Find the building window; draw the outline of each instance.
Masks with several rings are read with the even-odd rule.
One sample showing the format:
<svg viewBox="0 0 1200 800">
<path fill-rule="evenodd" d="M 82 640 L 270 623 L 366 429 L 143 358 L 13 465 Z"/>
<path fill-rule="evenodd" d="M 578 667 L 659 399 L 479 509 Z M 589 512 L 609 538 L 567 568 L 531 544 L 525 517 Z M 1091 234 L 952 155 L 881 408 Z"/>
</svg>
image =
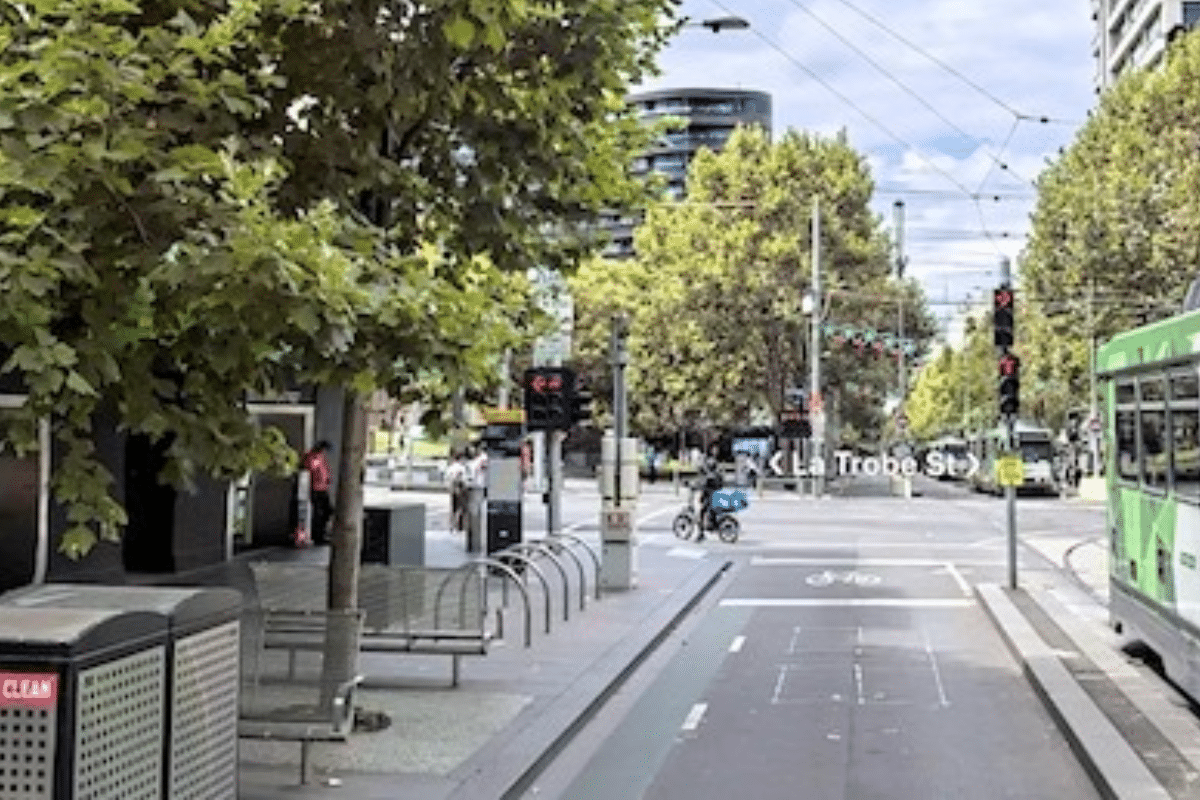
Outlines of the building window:
<svg viewBox="0 0 1200 800">
<path fill-rule="evenodd" d="M 1200 20 L 1200 2 L 1184 2 L 1182 9 L 1183 25 L 1188 28 L 1194 27 Z"/>
</svg>

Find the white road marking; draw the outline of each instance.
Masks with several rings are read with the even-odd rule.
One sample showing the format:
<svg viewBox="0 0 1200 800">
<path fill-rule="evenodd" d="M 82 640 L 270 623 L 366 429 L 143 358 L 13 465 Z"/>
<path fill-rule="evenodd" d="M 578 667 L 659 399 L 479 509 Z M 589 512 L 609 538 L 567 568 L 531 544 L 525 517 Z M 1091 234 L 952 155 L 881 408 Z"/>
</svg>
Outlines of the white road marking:
<svg viewBox="0 0 1200 800">
<path fill-rule="evenodd" d="M 961 598 L 727 598 L 720 601 L 719 605 L 725 607 L 776 607 L 780 608 L 799 607 L 881 607 L 904 608 L 963 608 L 975 606 L 975 601 L 971 599 Z"/>
<path fill-rule="evenodd" d="M 708 551 L 702 548 L 682 546 L 678 546 L 670 549 L 666 554 L 671 557 L 695 559 L 701 559 L 707 557 Z"/>
<path fill-rule="evenodd" d="M 927 631 L 923 631 L 925 642 L 925 648 L 933 674 L 938 694 L 940 705 L 943 707 L 949 707 L 950 703 L 946 694 L 937 659 L 930 640 Z"/>
<path fill-rule="evenodd" d="M 853 666 L 855 679 L 857 702 L 858 705 L 864 705 L 865 701 L 863 683 L 863 676 L 862 665 L 856 662 Z"/>
<path fill-rule="evenodd" d="M 779 704 L 786 678 L 788 668 L 787 665 L 780 665 L 779 672 L 772 696 L 771 701 L 772 704 Z"/>
<path fill-rule="evenodd" d="M 945 565 L 945 569 L 957 583 L 964 597 L 972 597 L 972 591 L 967 581 L 954 563 L 948 562 Z"/>
<path fill-rule="evenodd" d="M 791 542 L 763 542 L 755 546 L 763 550 L 795 550 L 813 548 L 843 548 L 852 547 L 856 549 L 906 549 L 910 548 L 963 550 L 968 549 L 993 548 L 1000 549 L 1008 541 L 1000 536 L 984 539 L 959 543 L 931 542 L 926 540 L 912 541 L 863 541 L 859 540 L 813 541 L 805 540 L 801 543 Z"/>
<path fill-rule="evenodd" d="M 729 648 L 729 653 L 736 653 L 740 652 L 745 642 L 745 636 L 740 635 L 733 638 Z"/>
<path fill-rule="evenodd" d="M 869 567 L 931 567 L 948 566 L 951 562 L 941 559 L 870 558 L 856 559 L 789 557 L 753 556 L 748 563 L 752 566 L 775 567 L 837 565 L 843 565 Z M 956 560 L 952 563 L 959 565 L 982 566 L 996 565 L 1005 563 L 1004 559 L 990 559 L 988 560 L 970 561 Z"/>
<path fill-rule="evenodd" d="M 707 709 L 707 703 L 697 703 L 693 705 L 681 726 L 681 730 L 686 731 L 693 731 L 697 729 Z"/>
<path fill-rule="evenodd" d="M 802 629 L 799 627 L 795 627 L 788 647 L 787 654 L 792 655 L 796 654 L 800 635 Z"/>
</svg>

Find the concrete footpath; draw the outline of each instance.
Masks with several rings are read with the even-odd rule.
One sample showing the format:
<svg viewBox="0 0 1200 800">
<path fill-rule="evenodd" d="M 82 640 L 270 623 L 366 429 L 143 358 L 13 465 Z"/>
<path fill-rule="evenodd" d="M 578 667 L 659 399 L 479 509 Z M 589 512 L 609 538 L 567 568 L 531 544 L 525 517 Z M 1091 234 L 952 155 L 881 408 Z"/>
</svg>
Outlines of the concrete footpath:
<svg viewBox="0 0 1200 800">
<path fill-rule="evenodd" d="M 464 659 L 461 686 L 448 687 L 446 658 L 384 656 L 371 663 L 372 674 L 391 669 L 397 686 L 362 690 L 358 705 L 387 713 L 393 724 L 383 731 L 355 734 L 348 744 L 313 745 L 317 782 L 299 787 L 299 744 L 244 741 L 240 744 L 239 797 L 243 800 L 276 800 L 299 797 L 385 800 L 517 800 L 539 773 L 705 595 L 719 585 L 733 551 L 719 545 L 702 548 L 677 541 L 666 530 L 679 499 L 666 483 L 647 491 L 645 513 L 655 517 L 639 550 L 639 587 L 606 594 L 566 620 L 556 619 L 550 634 L 536 628 L 532 647 L 524 648 L 516 627 L 485 657 Z M 1022 543 L 1067 572 L 1035 571 L 1022 575 L 1020 589 L 980 584 L 975 592 L 1035 690 L 1105 797 L 1120 800 L 1179 800 L 1200 798 L 1200 722 L 1177 692 L 1120 648 L 1124 642 L 1107 627 L 1107 553 L 1104 541 L 1029 536 Z M 427 502 L 430 509 L 427 566 L 453 566 L 465 557 L 461 536 L 445 533 L 445 493 L 406 494 L 408 499 Z M 595 527 L 586 524 L 574 532 L 597 546 Z M 320 550 L 302 554 L 319 559 Z"/>
<path fill-rule="evenodd" d="M 1105 798 L 1116 800 L 1194 800 L 1200 797 L 1200 721 L 1183 697 L 1140 661 L 1124 652 L 1125 641 L 1107 626 L 1107 549 L 1102 539 L 1073 542 L 1032 537 L 1023 542 L 1051 562 L 1069 570 L 1070 580 L 1020 579 L 1018 589 L 995 585 L 978 585 L 975 591 L 1030 683 Z"/>
<path fill-rule="evenodd" d="M 355 703 L 362 708 L 386 712 L 392 724 L 383 731 L 355 733 L 348 744 L 314 744 L 311 751 L 316 779 L 307 786 L 299 786 L 299 744 L 242 740 L 239 749 L 239 799 L 272 800 L 301 797 L 385 800 L 496 800 L 521 796 L 540 770 L 707 593 L 718 583 L 730 563 L 718 550 L 689 546 L 668 535 L 650 534 L 639 549 L 638 588 L 589 597 L 585 609 L 574 608 L 566 621 L 558 608 L 551 632 L 542 629 L 540 608 L 536 609 L 532 647 L 524 648 L 519 622 L 484 657 L 464 658 L 460 686 L 450 687 L 448 658 L 432 656 L 371 656 L 370 674 L 390 679 L 386 684 L 360 690 Z M 450 566 L 465 557 L 462 536 L 445 533 L 440 509 L 446 497 L 431 505 L 426 565 Z M 585 527 L 574 532 L 597 547 L 596 532 Z M 323 548 L 304 553 L 305 558 L 320 560 Z"/>
</svg>

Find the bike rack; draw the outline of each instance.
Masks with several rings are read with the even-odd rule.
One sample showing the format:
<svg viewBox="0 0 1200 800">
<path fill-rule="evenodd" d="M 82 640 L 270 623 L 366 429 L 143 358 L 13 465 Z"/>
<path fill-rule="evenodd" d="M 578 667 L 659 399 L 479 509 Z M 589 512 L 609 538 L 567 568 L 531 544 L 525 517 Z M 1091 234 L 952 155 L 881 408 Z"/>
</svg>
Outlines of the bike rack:
<svg viewBox="0 0 1200 800">
<path fill-rule="evenodd" d="M 586 606 L 586 573 L 581 559 L 568 547 L 561 542 L 553 538 L 546 538 L 531 541 L 534 543 L 543 545 L 550 549 L 559 553 L 565 553 L 575 564 L 579 577 L 580 611 L 585 610 Z"/>
<path fill-rule="evenodd" d="M 534 562 L 531 558 L 520 551 L 511 549 L 514 545 L 510 546 L 498 551 L 494 555 L 498 557 L 503 556 L 518 560 L 524 564 L 538 579 L 542 585 L 545 597 L 545 633 L 550 634 L 552 627 L 552 614 L 550 585 L 544 573 Z"/>
<path fill-rule="evenodd" d="M 481 625 L 487 613 L 487 595 L 479 568 L 471 561 L 454 569 L 442 579 L 435 594 L 434 617 L 433 623 L 435 628 L 439 627 L 439 616 L 441 609 L 441 600 L 444 591 L 449 582 L 462 573 L 463 577 L 460 591 L 459 620 L 459 626 L 465 626 L 466 592 L 471 584 L 470 578 L 473 576 L 479 579 Z"/>
<path fill-rule="evenodd" d="M 486 585 L 487 572 L 489 568 L 498 570 L 515 584 L 522 595 L 524 611 L 525 633 L 525 647 L 531 647 L 532 641 L 532 608 L 527 589 L 520 577 L 508 564 L 493 558 L 485 556 L 473 558 L 467 565 L 475 565 L 481 569 L 484 581 Z M 506 588 L 509 581 L 503 581 L 502 586 Z"/>
<path fill-rule="evenodd" d="M 531 552 L 539 553 L 547 557 L 553 563 L 561 578 L 563 587 L 563 605 L 564 621 L 569 621 L 570 599 L 570 592 L 569 581 L 566 571 L 563 567 L 562 563 L 549 547 L 538 541 L 516 542 L 505 549 L 505 551 L 515 551 L 523 554 Z"/>
<path fill-rule="evenodd" d="M 602 599 L 600 576 L 601 570 L 601 561 L 599 556 L 591 546 L 584 540 L 578 536 L 570 533 L 561 532 L 553 535 L 553 539 L 565 539 L 573 542 L 581 546 L 589 554 L 594 566 L 594 592 L 597 600 Z"/>
</svg>

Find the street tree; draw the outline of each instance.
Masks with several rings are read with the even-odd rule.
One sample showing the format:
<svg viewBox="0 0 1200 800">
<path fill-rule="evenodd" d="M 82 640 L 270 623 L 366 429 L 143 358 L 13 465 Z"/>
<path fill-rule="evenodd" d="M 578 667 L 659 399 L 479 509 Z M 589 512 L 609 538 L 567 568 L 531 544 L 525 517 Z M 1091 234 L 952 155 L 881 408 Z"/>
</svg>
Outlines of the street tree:
<svg viewBox="0 0 1200 800">
<path fill-rule="evenodd" d="M 1055 390 L 1044 412 L 1057 419 L 1069 408 L 1089 405 L 1090 345 L 1127 328 L 1175 313 L 1200 260 L 1200 199 L 1194 189 L 1200 176 L 1200 153 L 1194 121 L 1200 110 L 1200 90 L 1194 78 L 1200 68 L 1200 37 L 1187 34 L 1172 42 L 1162 69 L 1133 71 L 1102 95 L 1098 106 L 1071 144 L 1041 177 L 1029 246 L 1023 255 L 1021 275 L 1025 301 L 1039 320 L 1030 324 L 1047 335 L 1042 348 L 1028 354 L 1027 367 Z"/>
<path fill-rule="evenodd" d="M 789 131 L 775 144 L 760 129 L 742 128 L 735 131 L 719 154 L 701 149 L 689 169 L 687 200 L 654 203 L 636 234 L 637 259 L 629 262 L 591 264 L 587 278 L 576 286 L 581 319 L 585 321 L 580 347 L 589 353 L 589 325 L 606 317 L 622 302 L 631 314 L 631 407 L 638 432 L 662 436 L 668 427 L 696 422 L 716 426 L 743 424 L 758 410 L 777 418 L 790 387 L 807 385 L 809 320 L 802 312 L 801 299 L 811 283 L 811 218 L 814 201 L 819 200 L 822 216 L 822 273 L 828 300 L 821 310 L 825 320 L 857 324 L 897 343 L 899 297 L 904 296 L 910 321 L 904 333 L 919 344 L 933 331 L 918 291 L 888 280 L 887 239 L 868 207 L 872 186 L 865 161 L 843 141 Z M 895 361 L 831 346 L 827 339 L 823 351 L 824 384 L 834 392 L 857 375 L 878 406 L 897 381 Z M 846 393 L 845 406 L 859 426 L 879 430 L 878 407 L 870 424 L 858 416 L 868 404 Z"/>
</svg>

